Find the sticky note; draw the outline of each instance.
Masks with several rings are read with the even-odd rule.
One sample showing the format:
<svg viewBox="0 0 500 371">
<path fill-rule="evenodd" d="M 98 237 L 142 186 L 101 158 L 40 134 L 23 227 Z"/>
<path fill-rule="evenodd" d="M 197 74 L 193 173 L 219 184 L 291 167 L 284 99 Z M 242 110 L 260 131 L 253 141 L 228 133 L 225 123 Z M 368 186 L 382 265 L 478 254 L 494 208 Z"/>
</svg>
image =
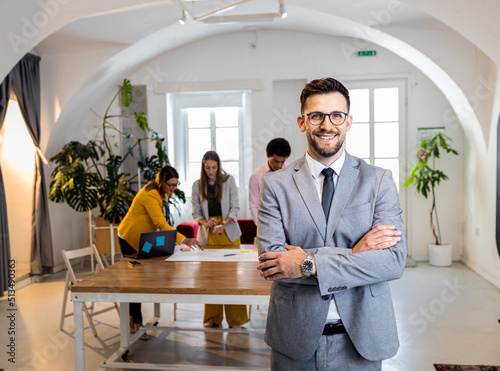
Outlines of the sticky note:
<svg viewBox="0 0 500 371">
<path fill-rule="evenodd" d="M 240 253 L 247 253 L 250 251 L 246 250 L 241 250 Z"/>
<path fill-rule="evenodd" d="M 258 251 L 258 249 L 254 249 L 251 251 Z"/>
<path fill-rule="evenodd" d="M 151 243 L 147 242 L 146 241 L 143 245 L 142 250 L 147 253 L 149 253 L 153 245 Z"/>
<path fill-rule="evenodd" d="M 192 249 L 190 247 L 186 246 L 185 247 L 181 247 L 181 251 L 189 251 Z"/>
<path fill-rule="evenodd" d="M 163 236 L 159 236 L 157 237 L 156 238 L 156 246 L 164 246 L 165 242 L 165 237 Z"/>
</svg>

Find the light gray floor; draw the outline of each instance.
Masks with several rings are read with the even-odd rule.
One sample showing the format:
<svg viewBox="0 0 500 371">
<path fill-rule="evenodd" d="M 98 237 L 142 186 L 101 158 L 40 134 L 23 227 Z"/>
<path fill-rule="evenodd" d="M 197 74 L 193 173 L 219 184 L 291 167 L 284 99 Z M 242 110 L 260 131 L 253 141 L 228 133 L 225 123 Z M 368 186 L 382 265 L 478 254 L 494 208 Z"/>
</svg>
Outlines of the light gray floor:
<svg viewBox="0 0 500 371">
<path fill-rule="evenodd" d="M 434 371 L 433 363 L 451 363 L 500 365 L 500 291 L 459 262 L 448 268 L 431 267 L 425 263 L 417 263 L 416 268 L 407 268 L 402 279 L 391 284 L 400 334 L 401 347 L 396 357 L 383 363 L 383 371 Z M 74 369 L 73 327 L 72 316 L 66 320 L 64 331 L 58 331 L 62 300 L 64 271 L 46 279 L 17 290 L 15 296 L 18 307 L 15 324 L 15 365 L 8 362 L 8 303 L 5 297 L 0 300 L 0 369 L 10 370 L 65 371 Z M 136 362 L 146 359 L 165 363 L 170 355 L 180 364 L 195 365 L 206 363 L 222 366 L 243 367 L 268 367 L 269 350 L 262 339 L 262 333 L 235 333 L 169 332 L 151 331 L 149 341 L 140 343 L 131 350 L 129 359 Z M 89 327 L 85 332 L 87 370 L 96 370 L 119 346 L 119 322 L 117 312 L 108 312 L 96 318 L 97 338 L 93 337 Z M 178 321 L 173 321 L 173 305 L 162 304 L 160 325 L 201 328 L 203 305 L 181 304 L 178 310 Z M 252 320 L 246 327 L 252 329 L 263 329 L 265 324 L 266 307 L 252 309 Z M 142 313 L 147 317 L 152 315 L 153 305 L 146 304 Z"/>
</svg>

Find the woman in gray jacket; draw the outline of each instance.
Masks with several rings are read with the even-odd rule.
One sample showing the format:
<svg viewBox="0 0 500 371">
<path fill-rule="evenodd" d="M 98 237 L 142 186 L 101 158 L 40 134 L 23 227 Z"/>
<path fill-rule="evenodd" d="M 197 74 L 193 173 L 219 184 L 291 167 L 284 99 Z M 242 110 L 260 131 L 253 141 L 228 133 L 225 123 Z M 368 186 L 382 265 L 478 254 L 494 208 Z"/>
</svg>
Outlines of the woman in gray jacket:
<svg viewBox="0 0 500 371">
<path fill-rule="evenodd" d="M 194 182 L 192 189 L 192 217 L 200 224 L 199 241 L 203 245 L 222 247 L 227 246 L 240 246 L 241 231 L 237 222 L 237 214 L 239 210 L 238 191 L 234 178 L 222 169 L 220 159 L 216 151 L 209 151 L 204 154 L 202 161 L 200 179 Z M 249 321 L 245 305 L 224 305 L 227 321 L 230 327 L 235 328 Z M 223 305 L 205 304 L 204 327 L 221 326 L 223 318 Z"/>
</svg>

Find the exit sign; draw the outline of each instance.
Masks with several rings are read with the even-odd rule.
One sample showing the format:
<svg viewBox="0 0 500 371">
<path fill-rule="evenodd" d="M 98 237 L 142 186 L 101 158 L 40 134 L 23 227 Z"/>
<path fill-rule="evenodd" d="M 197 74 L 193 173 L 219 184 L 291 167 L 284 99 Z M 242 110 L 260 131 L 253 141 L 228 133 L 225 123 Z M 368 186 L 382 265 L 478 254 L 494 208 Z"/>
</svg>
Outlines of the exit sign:
<svg viewBox="0 0 500 371">
<path fill-rule="evenodd" d="M 376 51 L 374 50 L 369 50 L 367 51 L 358 51 L 358 56 L 374 56 L 376 55 Z"/>
</svg>

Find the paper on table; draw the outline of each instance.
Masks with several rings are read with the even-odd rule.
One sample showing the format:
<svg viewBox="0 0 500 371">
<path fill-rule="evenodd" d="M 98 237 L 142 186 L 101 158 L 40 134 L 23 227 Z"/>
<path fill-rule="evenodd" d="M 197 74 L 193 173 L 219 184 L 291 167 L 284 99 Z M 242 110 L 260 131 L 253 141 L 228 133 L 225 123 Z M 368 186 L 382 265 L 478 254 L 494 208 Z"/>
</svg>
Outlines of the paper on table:
<svg viewBox="0 0 500 371">
<path fill-rule="evenodd" d="M 245 261 L 258 262 L 258 251 L 250 251 L 247 249 L 210 249 L 185 251 L 181 251 L 182 245 L 176 247 L 175 253 L 164 260 L 169 261 L 211 261 L 222 262 L 226 261 L 230 262 L 239 261 Z"/>
</svg>

